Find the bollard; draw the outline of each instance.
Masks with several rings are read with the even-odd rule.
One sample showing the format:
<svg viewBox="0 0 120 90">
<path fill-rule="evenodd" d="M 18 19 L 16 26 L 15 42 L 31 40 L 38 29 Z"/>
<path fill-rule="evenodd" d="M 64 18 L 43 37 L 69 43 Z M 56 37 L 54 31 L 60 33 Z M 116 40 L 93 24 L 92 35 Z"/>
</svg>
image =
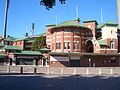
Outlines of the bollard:
<svg viewBox="0 0 120 90">
<path fill-rule="evenodd" d="M 61 69 L 61 73 L 63 76 L 64 72 L 64 69 L 62 67 Z"/>
<path fill-rule="evenodd" d="M 47 74 L 50 74 L 50 68 L 48 66 L 47 70 Z"/>
<path fill-rule="evenodd" d="M 74 75 L 76 75 L 76 68 L 74 68 Z"/>
<path fill-rule="evenodd" d="M 99 75 L 101 75 L 101 69 L 99 67 Z"/>
<path fill-rule="evenodd" d="M 20 73 L 23 74 L 23 67 L 20 67 Z"/>
<path fill-rule="evenodd" d="M 8 66 L 7 69 L 7 73 L 10 73 L 10 66 Z"/>
<path fill-rule="evenodd" d="M 89 72 L 89 68 L 86 69 L 86 73 L 88 76 Z"/>
<path fill-rule="evenodd" d="M 113 69 L 111 67 L 111 75 L 113 75 Z"/>
</svg>

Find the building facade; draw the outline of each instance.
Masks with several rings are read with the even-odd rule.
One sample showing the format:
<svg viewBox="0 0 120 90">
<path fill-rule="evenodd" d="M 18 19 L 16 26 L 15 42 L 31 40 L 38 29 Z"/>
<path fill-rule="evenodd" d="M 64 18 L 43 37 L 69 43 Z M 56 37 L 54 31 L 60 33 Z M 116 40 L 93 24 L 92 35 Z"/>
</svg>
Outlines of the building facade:
<svg viewBox="0 0 120 90">
<path fill-rule="evenodd" d="M 51 52 L 72 52 L 70 53 L 75 52 L 89 52 L 93 53 L 94 51 L 93 43 L 95 36 L 92 35 L 94 35 L 94 31 L 93 31 L 89 28 L 85 26 L 80 25 L 79 22 L 79 18 L 78 20 L 68 21 L 62 23 L 54 26 L 55 25 L 49 25 L 47 26 L 46 39 L 46 43 L 48 48 L 51 48 L 49 49 L 53 51 Z M 92 47 L 88 47 L 88 45 L 90 46 Z M 86 48 L 85 46 L 86 44 Z"/>
<path fill-rule="evenodd" d="M 98 24 L 97 21 L 93 20 L 89 21 L 85 21 L 82 23 L 81 24 L 79 18 L 76 18 L 78 19 L 67 21 L 66 21 L 57 25 L 47 25 L 46 28 L 47 28 L 46 33 L 46 40 L 47 48 L 50 48 L 51 51 L 50 56 L 50 66 L 69 66 L 73 67 L 73 66 L 77 67 L 84 66 L 95 66 L 99 67 L 114 66 L 119 66 L 119 54 L 117 54 L 118 43 L 117 38 L 117 33 L 116 35 L 117 29 L 117 24 L 110 22 L 109 22 L 102 24 Z"/>
</svg>

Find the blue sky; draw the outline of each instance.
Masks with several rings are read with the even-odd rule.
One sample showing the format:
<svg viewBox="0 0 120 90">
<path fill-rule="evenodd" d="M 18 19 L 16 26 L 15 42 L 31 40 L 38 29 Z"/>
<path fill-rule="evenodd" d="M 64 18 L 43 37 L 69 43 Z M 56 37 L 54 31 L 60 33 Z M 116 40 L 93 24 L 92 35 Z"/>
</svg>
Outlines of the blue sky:
<svg viewBox="0 0 120 90">
<path fill-rule="evenodd" d="M 66 0 L 66 4 L 62 5 L 59 2 L 58 4 L 58 0 L 56 5 L 53 9 L 49 10 L 48 10 L 43 6 L 40 5 L 40 0 L 10 0 L 10 2 L 8 16 L 7 31 L 7 35 L 13 36 L 16 37 L 22 37 L 27 31 L 31 36 L 31 26 L 33 21 L 35 24 L 35 34 L 39 34 L 42 33 L 46 31 L 46 27 L 45 26 L 49 24 L 55 24 L 56 22 L 56 14 L 57 16 L 57 23 L 60 23 L 66 20 L 72 20 L 76 18 L 76 6 L 78 6 L 78 10 L 79 14 L 78 15 L 81 21 L 82 22 L 86 20 L 94 20 L 94 19 L 98 21 L 99 24 L 101 20 L 101 9 L 102 7 L 103 15 L 103 22 L 107 22 L 107 21 L 111 20 L 114 22 L 116 22 L 116 0 Z M 0 0 L 0 35 L 3 35 L 3 20 L 4 16 L 5 2 L 7 0 Z"/>
</svg>

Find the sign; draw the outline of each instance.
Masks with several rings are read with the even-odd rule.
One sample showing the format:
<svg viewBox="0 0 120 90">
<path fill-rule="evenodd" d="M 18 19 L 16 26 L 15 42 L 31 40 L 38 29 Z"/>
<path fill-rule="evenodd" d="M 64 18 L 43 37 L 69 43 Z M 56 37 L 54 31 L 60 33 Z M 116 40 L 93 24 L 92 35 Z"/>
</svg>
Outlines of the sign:
<svg viewBox="0 0 120 90">
<path fill-rule="evenodd" d="M 50 56 L 50 61 L 69 61 L 69 57 L 65 56 L 64 57 L 62 56 Z"/>
</svg>

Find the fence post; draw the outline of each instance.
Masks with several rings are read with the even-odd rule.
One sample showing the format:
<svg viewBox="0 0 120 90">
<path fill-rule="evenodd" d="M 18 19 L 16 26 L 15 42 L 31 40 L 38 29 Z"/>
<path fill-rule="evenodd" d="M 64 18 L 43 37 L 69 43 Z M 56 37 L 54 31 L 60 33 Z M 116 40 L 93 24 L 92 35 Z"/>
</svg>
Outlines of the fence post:
<svg viewBox="0 0 120 90">
<path fill-rule="evenodd" d="M 34 74 L 38 73 L 36 71 L 36 66 L 34 69 Z"/>
<path fill-rule="evenodd" d="M 113 68 L 111 68 L 111 75 L 113 75 Z"/>
<path fill-rule="evenodd" d="M 76 68 L 74 68 L 74 75 L 76 75 Z"/>
<path fill-rule="evenodd" d="M 101 75 L 101 69 L 99 67 L 99 75 Z"/>
<path fill-rule="evenodd" d="M 23 67 L 20 67 L 20 73 L 23 74 Z"/>
<path fill-rule="evenodd" d="M 7 73 L 10 73 L 10 66 L 8 66 L 7 69 Z"/>
<path fill-rule="evenodd" d="M 47 70 L 47 74 L 50 74 L 50 67 L 48 67 Z"/>
<path fill-rule="evenodd" d="M 89 72 L 89 68 L 86 69 L 86 73 L 88 76 Z"/>
<path fill-rule="evenodd" d="M 63 76 L 64 72 L 64 68 L 61 68 L 61 73 Z"/>
</svg>

